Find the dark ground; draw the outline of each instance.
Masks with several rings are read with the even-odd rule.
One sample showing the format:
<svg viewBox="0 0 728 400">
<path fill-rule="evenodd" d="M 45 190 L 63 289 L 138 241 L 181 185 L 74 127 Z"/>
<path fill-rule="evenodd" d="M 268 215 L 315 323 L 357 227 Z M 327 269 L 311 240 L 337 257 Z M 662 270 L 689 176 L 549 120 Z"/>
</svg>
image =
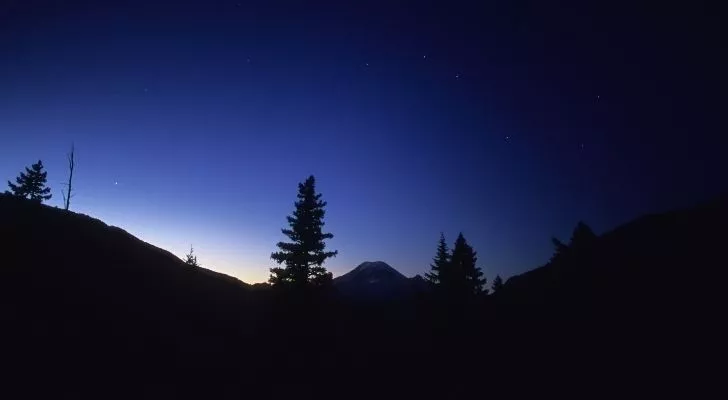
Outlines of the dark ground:
<svg viewBox="0 0 728 400">
<path fill-rule="evenodd" d="M 479 398 L 522 395 L 596 397 L 678 394 L 683 387 L 691 397 L 706 387 L 693 381 L 694 377 L 708 383 L 715 374 L 701 371 L 717 354 L 710 345 L 722 318 L 724 291 L 715 278 L 724 267 L 728 202 L 724 197 L 701 207 L 638 219 L 602 236 L 578 254 L 511 279 L 498 295 L 480 298 L 460 314 L 445 310 L 429 293 L 385 303 L 355 303 L 330 292 L 292 299 L 207 270 L 187 267 L 176 257 L 89 217 L 0 195 L 0 285 L 3 376 L 0 394 L 1 398 L 278 398 L 282 397 L 351 398 Z"/>
</svg>

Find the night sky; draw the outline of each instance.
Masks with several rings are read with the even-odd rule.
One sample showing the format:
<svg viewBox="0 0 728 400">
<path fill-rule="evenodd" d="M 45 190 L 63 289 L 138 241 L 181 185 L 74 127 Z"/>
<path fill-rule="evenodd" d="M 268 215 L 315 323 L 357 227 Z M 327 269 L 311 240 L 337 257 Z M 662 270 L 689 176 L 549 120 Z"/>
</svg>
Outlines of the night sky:
<svg viewBox="0 0 728 400">
<path fill-rule="evenodd" d="M 486 277 L 510 276 L 544 264 L 552 252 L 550 236 L 567 239 L 575 223 L 582 219 L 600 234 L 641 214 L 697 204 L 727 189 L 728 153 L 721 138 L 726 132 L 725 40 L 718 11 L 691 1 L 680 8 L 607 2 L 600 6 L 544 2 L 440 2 L 437 6 L 388 1 L 285 2 L 205 1 L 2 1 L 0 6 L 0 179 L 12 181 L 22 169 L 41 158 L 48 170 L 54 205 L 62 205 L 61 184 L 66 178 L 65 156 L 73 141 L 77 150 L 76 193 L 71 208 L 117 226 L 181 257 L 192 244 L 203 266 L 253 282 L 265 281 L 273 263 L 269 258 L 293 207 L 298 183 L 313 173 L 328 205 L 326 228 L 336 235 L 329 243 L 340 255 L 324 264 L 337 276 L 366 260 L 383 260 L 407 275 L 426 272 L 442 230 L 451 244 L 460 230 L 476 249 Z"/>
</svg>

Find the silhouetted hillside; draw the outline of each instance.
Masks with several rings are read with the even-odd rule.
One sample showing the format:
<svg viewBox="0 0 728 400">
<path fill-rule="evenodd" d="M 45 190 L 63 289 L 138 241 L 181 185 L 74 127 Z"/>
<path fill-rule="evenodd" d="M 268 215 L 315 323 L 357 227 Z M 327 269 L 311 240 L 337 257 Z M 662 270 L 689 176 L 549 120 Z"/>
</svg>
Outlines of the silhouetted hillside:
<svg viewBox="0 0 728 400">
<path fill-rule="evenodd" d="M 416 325 L 406 326 L 408 320 L 391 318 L 389 314 L 356 314 L 331 297 L 290 299 L 261 284 L 255 289 L 229 276 L 189 266 L 168 252 L 145 243 L 122 230 L 80 214 L 0 195 L 0 230 L 2 255 L 0 284 L 3 324 L 0 340 L 5 346 L 2 361 L 13 368 L 2 391 L 9 398 L 19 398 L 13 391 L 20 390 L 23 397 L 46 397 L 54 395 L 91 398 L 238 398 L 257 393 L 278 397 L 304 393 L 315 394 L 322 389 L 305 384 L 316 375 L 331 377 L 335 382 L 356 384 L 355 376 L 376 368 L 384 374 L 380 388 L 396 383 L 396 373 L 409 375 L 409 365 L 419 352 Z M 279 383 L 279 374 L 293 376 Z M 327 394 L 338 393 L 333 385 Z"/>
<path fill-rule="evenodd" d="M 14 345 L 6 360 L 14 358 L 20 372 L 24 366 L 29 376 L 68 377 L 76 373 L 88 380 L 101 382 L 121 373 L 132 381 L 153 380 L 182 371 L 200 368 L 199 359 L 217 359 L 241 346 L 254 328 L 255 307 L 249 307 L 248 285 L 228 276 L 202 268 L 189 267 L 171 253 L 148 244 L 120 229 L 86 216 L 0 194 L 0 244 L 3 256 L 0 281 L 4 320 L 3 334 Z M 221 365 L 205 365 L 204 368 L 217 368 Z"/>
<path fill-rule="evenodd" d="M 728 221 L 725 199 L 693 209 L 643 217 L 599 237 L 576 233 L 569 246 L 562 247 L 547 265 L 508 280 L 497 296 L 483 296 L 462 310 L 453 310 L 426 292 L 403 302 L 396 297 L 366 305 L 343 302 L 336 293 L 324 292 L 308 297 L 288 297 L 264 284 L 252 287 L 226 275 L 186 265 L 175 256 L 93 218 L 0 195 L 0 278 L 3 360 L 13 371 L 6 378 L 26 394 L 4 398 L 82 395 L 89 398 L 221 398 L 313 396 L 317 398 L 363 396 L 422 398 L 476 398 L 483 394 L 483 378 L 510 388 L 537 388 L 540 394 L 551 392 L 535 380 L 575 390 L 581 385 L 597 388 L 647 384 L 645 370 L 663 377 L 672 362 L 686 362 L 676 343 L 688 340 L 683 331 L 702 332 L 698 317 L 716 306 L 716 292 L 687 287 L 686 277 L 711 277 L 724 264 L 723 233 Z M 406 278 L 385 263 L 365 263 L 334 281 L 339 290 L 386 282 L 386 289 L 401 294 L 426 284 L 421 278 Z M 324 386 L 309 383 L 324 376 Z M 627 385 L 627 376 L 640 376 Z M 698 302 L 708 296 L 714 303 Z M 507 386 L 510 380 L 524 385 Z"/>
<path fill-rule="evenodd" d="M 677 311 L 684 308 L 688 301 L 697 301 L 700 296 L 709 294 L 708 285 L 692 285 L 692 279 L 709 280 L 726 261 L 724 245 L 728 223 L 728 198 L 724 197 L 694 208 L 641 217 L 582 244 L 580 248 L 566 251 L 564 255 L 555 257 L 544 266 L 509 279 L 498 296 L 498 305 L 513 312 L 517 310 L 534 313 L 539 316 L 587 316 L 591 318 L 632 319 L 646 324 L 655 319 L 665 320 L 675 317 Z"/>
</svg>

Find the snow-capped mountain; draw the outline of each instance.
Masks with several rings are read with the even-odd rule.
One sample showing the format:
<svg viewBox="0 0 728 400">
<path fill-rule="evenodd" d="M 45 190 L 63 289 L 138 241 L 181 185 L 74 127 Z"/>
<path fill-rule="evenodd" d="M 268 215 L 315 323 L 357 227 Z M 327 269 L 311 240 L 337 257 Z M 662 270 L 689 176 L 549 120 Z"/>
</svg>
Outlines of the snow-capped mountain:
<svg viewBox="0 0 728 400">
<path fill-rule="evenodd" d="M 408 278 L 395 269 L 384 262 L 380 261 L 371 262 L 367 261 L 362 263 L 351 271 L 334 279 L 334 285 L 342 294 L 355 297 L 374 298 L 385 298 L 411 295 L 417 290 L 421 290 L 423 286 L 420 281 L 422 277 Z"/>
</svg>

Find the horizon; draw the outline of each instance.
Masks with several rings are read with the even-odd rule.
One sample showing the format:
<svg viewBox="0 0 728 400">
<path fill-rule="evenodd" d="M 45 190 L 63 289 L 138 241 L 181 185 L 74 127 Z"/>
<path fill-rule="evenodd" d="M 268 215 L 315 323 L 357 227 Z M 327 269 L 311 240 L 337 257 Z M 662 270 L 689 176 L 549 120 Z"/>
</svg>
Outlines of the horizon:
<svg viewBox="0 0 728 400">
<path fill-rule="evenodd" d="M 102 222 L 108 226 L 121 229 L 136 238 L 147 244 L 168 252 L 179 259 L 180 262 L 184 262 L 185 254 L 189 253 L 189 248 L 181 253 L 176 252 L 150 240 L 137 233 L 122 226 L 114 224 L 100 217 L 77 210 L 72 209 L 68 211 L 76 214 L 83 215 Z M 398 267 L 385 260 L 376 258 L 368 258 L 350 266 L 349 269 L 332 270 L 334 279 L 350 272 L 359 266 L 366 263 L 383 263 L 402 273 Z M 237 279 L 246 284 L 251 284 L 268 283 L 267 276 L 264 280 L 258 281 L 252 281 L 246 280 L 239 276 L 217 268 L 213 265 L 201 263 L 200 267 L 230 276 Z M 489 279 L 486 284 L 486 288 L 490 287 L 495 276 L 500 276 L 505 283 L 510 277 L 544 266 L 548 263 L 549 256 L 541 263 L 530 267 L 518 273 L 510 275 L 495 274 L 491 276 L 485 276 Z M 602 232 L 595 232 L 596 236 L 601 236 L 633 221 L 634 219 L 656 213 L 650 213 L 637 216 L 627 221 L 624 221 Z M 429 264 L 420 271 L 410 275 L 403 273 L 407 278 L 412 278 L 416 276 L 423 276 L 429 269 Z M 56 197 L 55 196 L 48 202 L 42 205 L 58 209 L 62 209 L 63 203 L 51 204 Z M 687 208 L 700 206 L 703 202 L 687 205 Z M 200 257 L 197 248 L 193 246 L 196 255 Z M 678 211 L 682 209 L 664 210 L 665 211 Z M 715 196 L 718 197 L 725 196 L 725 193 Z M 567 240 L 568 236 L 562 238 L 558 238 Z"/>
<path fill-rule="evenodd" d="M 313 173 L 327 203 L 326 228 L 335 237 L 327 243 L 340 254 L 323 265 L 337 277 L 367 260 L 382 260 L 409 277 L 427 271 L 443 231 L 450 246 L 461 231 L 476 251 L 489 283 L 497 275 L 506 278 L 543 265 L 552 253 L 551 236 L 566 240 L 579 220 L 600 234 L 642 215 L 699 204 L 725 191 L 727 164 L 720 135 L 724 132 L 722 74 L 717 15 L 700 16 L 701 10 L 664 7 L 658 16 L 647 7 L 631 7 L 628 16 L 615 6 L 584 5 L 556 10 L 539 4 L 452 3 L 436 5 L 379 2 L 302 5 L 296 2 L 191 1 L 171 6 L 159 1 L 129 1 L 122 4 L 41 0 L 0 6 L 0 62 L 5 68 L 0 80 L 1 179 L 12 180 L 27 166 L 42 159 L 54 197 L 46 204 L 61 205 L 61 184 L 66 180 L 66 154 L 74 143 L 77 159 L 71 210 L 97 218 L 182 258 L 192 245 L 202 266 L 251 283 L 267 281 L 273 251 L 294 205 L 297 184 Z M 701 24 L 682 23 L 703 16 Z"/>
</svg>

